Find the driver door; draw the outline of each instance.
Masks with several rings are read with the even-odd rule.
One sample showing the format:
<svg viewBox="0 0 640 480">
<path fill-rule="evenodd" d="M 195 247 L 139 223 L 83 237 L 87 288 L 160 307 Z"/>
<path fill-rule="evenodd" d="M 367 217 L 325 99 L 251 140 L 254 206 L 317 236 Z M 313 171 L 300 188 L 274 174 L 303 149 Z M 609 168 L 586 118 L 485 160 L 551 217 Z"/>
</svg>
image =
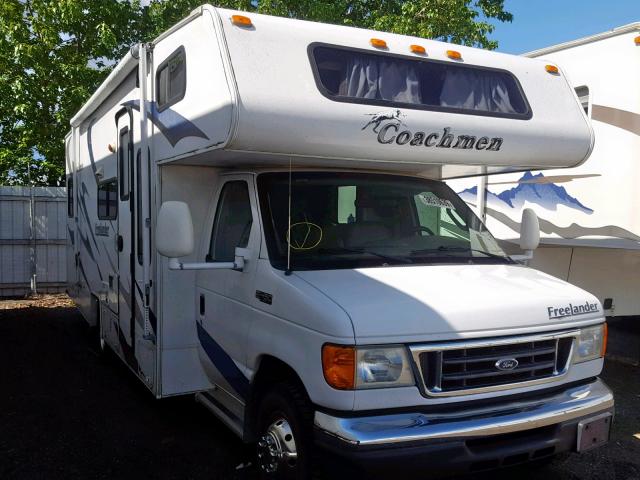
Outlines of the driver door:
<svg viewBox="0 0 640 480">
<path fill-rule="evenodd" d="M 253 175 L 232 175 L 224 178 L 224 182 L 218 192 L 215 202 L 215 211 L 209 216 L 214 218 L 207 231 L 207 248 L 203 260 L 210 262 L 231 262 L 235 259 L 235 247 L 247 248 L 250 252 L 243 271 L 226 270 L 201 270 L 197 277 L 198 314 L 197 323 L 200 355 L 209 377 L 219 386 L 238 399 L 243 400 L 249 383 L 241 370 L 246 363 L 246 346 L 248 331 L 254 311 L 250 306 L 255 296 L 255 275 L 260 244 L 260 233 Z"/>
</svg>

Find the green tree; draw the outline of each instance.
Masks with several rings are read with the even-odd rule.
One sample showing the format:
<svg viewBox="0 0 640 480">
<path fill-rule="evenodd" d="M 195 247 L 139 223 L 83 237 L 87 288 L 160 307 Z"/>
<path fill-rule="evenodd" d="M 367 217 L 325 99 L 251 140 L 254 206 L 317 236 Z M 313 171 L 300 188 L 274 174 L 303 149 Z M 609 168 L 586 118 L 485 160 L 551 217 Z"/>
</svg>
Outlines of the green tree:
<svg viewBox="0 0 640 480">
<path fill-rule="evenodd" d="M 36 185 L 61 184 L 64 174 L 64 136 L 69 130 L 69 120 L 104 79 L 130 46 L 138 41 L 149 41 L 201 4 L 203 0 L 152 0 L 145 6 L 138 0 L 3 0 L 0 4 L 0 184 L 27 184 L 29 177 Z M 498 43 L 489 38 L 494 28 L 491 21 L 512 21 L 512 15 L 504 10 L 503 0 L 221 0 L 215 3 L 223 7 L 302 19 L 348 25 L 436 39 L 494 49 Z"/>
</svg>

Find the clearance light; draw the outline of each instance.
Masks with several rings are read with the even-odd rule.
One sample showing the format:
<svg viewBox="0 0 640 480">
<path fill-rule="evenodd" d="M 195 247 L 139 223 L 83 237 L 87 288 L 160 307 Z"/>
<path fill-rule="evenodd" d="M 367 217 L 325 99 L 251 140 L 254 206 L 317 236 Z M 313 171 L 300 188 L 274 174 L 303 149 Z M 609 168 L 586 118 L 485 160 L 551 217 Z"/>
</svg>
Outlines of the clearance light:
<svg viewBox="0 0 640 480">
<path fill-rule="evenodd" d="M 460 52 L 453 50 L 447 50 L 446 52 L 447 56 L 451 59 L 458 60 L 462 60 L 462 56 Z"/>
<path fill-rule="evenodd" d="M 251 27 L 253 26 L 252 22 L 250 18 L 242 15 L 232 15 L 231 20 L 232 23 L 237 26 L 244 27 Z"/>
<path fill-rule="evenodd" d="M 419 54 L 423 55 L 426 54 L 426 50 L 423 46 L 414 44 L 413 44 L 409 46 L 411 53 Z"/>
<path fill-rule="evenodd" d="M 636 45 L 640 46 L 640 36 L 638 36 L 634 38 L 634 41 Z"/>
<path fill-rule="evenodd" d="M 546 71 L 551 74 L 557 75 L 559 74 L 559 70 L 557 66 L 551 65 L 546 65 L 545 68 Z"/>
<path fill-rule="evenodd" d="M 370 44 L 374 47 L 382 49 L 386 49 L 387 48 L 387 44 L 384 40 L 376 38 L 371 38 L 370 40 Z"/>
<path fill-rule="evenodd" d="M 604 322 L 604 329 L 602 347 L 602 356 L 603 358 L 606 354 L 608 341 L 608 324 Z"/>
<path fill-rule="evenodd" d="M 355 362 L 356 352 L 354 347 L 327 344 L 322 347 L 322 364 L 324 376 L 326 381 L 331 387 L 342 390 L 352 390 L 355 386 Z"/>
</svg>

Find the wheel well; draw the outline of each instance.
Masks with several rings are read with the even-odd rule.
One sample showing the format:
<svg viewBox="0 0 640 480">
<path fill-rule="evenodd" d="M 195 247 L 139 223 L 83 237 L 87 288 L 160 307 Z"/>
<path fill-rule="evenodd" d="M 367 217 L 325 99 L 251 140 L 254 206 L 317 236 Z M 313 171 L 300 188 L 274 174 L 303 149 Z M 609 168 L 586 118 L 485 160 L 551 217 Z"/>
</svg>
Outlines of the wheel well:
<svg viewBox="0 0 640 480">
<path fill-rule="evenodd" d="M 255 441 L 255 429 L 258 406 L 262 395 L 272 386 L 277 383 L 286 382 L 294 383 L 300 387 L 309 401 L 309 398 L 303 383 L 296 371 L 286 363 L 275 357 L 268 355 L 264 355 L 260 360 L 258 369 L 252 380 L 250 393 L 245 411 L 244 433 L 243 438 L 248 442 Z"/>
</svg>

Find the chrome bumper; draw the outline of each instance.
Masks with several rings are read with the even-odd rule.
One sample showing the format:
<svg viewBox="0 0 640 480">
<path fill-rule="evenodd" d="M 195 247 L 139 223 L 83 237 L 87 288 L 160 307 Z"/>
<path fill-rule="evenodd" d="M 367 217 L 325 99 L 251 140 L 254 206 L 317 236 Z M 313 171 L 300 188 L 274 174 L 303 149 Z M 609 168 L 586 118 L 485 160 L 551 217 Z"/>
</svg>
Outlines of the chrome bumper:
<svg viewBox="0 0 640 480">
<path fill-rule="evenodd" d="M 559 423 L 613 409 L 614 401 L 612 392 L 599 378 L 594 382 L 562 391 L 523 400 L 502 403 L 451 413 L 406 413 L 374 416 L 343 418 L 333 416 L 317 411 L 314 420 L 317 428 L 350 444 L 357 445 L 380 445 L 440 439 L 449 439 L 495 435 L 531 429 Z"/>
</svg>

